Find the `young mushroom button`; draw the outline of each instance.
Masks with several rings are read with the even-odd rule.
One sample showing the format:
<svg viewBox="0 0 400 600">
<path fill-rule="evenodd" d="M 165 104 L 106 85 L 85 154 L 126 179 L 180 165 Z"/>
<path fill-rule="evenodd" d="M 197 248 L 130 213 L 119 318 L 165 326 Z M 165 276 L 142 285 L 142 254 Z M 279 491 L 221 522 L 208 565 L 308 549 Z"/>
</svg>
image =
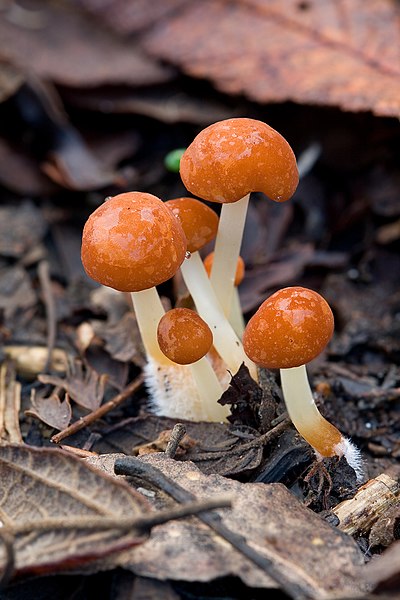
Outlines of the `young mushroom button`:
<svg viewBox="0 0 400 600">
<path fill-rule="evenodd" d="M 271 199 L 278 202 L 286 201 L 293 195 L 298 184 L 298 171 L 295 156 L 289 144 L 282 135 L 262 121 L 248 118 L 234 118 L 217 122 L 202 130 L 188 147 L 182 156 L 180 164 L 180 175 L 185 186 L 192 194 L 209 201 L 222 203 L 221 213 L 215 247 L 215 257 L 211 277 L 211 281 L 225 314 L 229 314 L 236 262 L 239 255 L 250 192 L 263 192 Z"/>
<path fill-rule="evenodd" d="M 248 323 L 244 332 L 243 343 L 245 351 L 252 360 L 259 366 L 270 369 L 280 369 L 281 383 L 285 402 L 289 416 L 299 433 L 314 449 L 318 457 L 344 456 L 359 478 L 362 474 L 359 450 L 321 415 L 314 401 L 307 377 L 306 364 L 313 360 L 322 352 L 333 335 L 334 327 L 334 320 L 332 312 L 326 300 L 315 291 L 301 287 L 288 287 L 275 292 L 263 303 Z"/>
<path fill-rule="evenodd" d="M 204 417 L 211 421 L 225 421 L 229 410 L 218 403 L 223 391 L 216 375 L 206 357 L 213 343 L 213 335 L 208 325 L 195 311 L 185 308 L 174 308 L 165 313 L 159 323 L 157 334 L 160 348 L 171 361 L 181 365 L 191 365 L 192 372 L 195 379 Z M 187 396 L 187 404 L 191 402 L 190 394 Z"/>
</svg>

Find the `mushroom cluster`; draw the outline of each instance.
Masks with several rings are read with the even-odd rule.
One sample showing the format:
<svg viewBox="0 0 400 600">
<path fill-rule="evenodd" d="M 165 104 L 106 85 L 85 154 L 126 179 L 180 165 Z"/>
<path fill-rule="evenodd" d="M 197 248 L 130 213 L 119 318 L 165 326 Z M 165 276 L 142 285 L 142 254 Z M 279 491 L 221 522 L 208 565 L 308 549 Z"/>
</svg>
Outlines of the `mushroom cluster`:
<svg viewBox="0 0 400 600">
<path fill-rule="evenodd" d="M 91 214 L 84 227 L 82 242 L 82 263 L 88 275 L 101 284 L 130 294 L 147 358 L 144 372 L 152 411 L 167 416 L 196 420 L 225 421 L 230 411 L 218 402 L 230 379 L 244 363 L 257 382 L 259 368 L 278 369 L 288 414 L 300 434 L 313 447 L 318 458 L 344 456 L 360 478 L 362 473 L 360 455 L 358 449 L 321 415 L 315 403 L 307 376 L 306 365 L 322 352 L 333 335 L 334 319 L 328 303 L 315 291 L 300 287 L 290 287 L 279 290 L 266 299 L 246 325 L 241 308 L 237 288 L 244 276 L 244 262 L 240 255 L 243 231 L 251 192 L 262 192 L 275 202 L 284 202 L 291 198 L 298 184 L 298 172 L 295 156 L 287 141 L 276 131 L 261 121 L 247 118 L 236 118 L 218 122 L 202 130 L 181 156 L 180 176 L 189 192 L 201 199 L 183 197 L 165 201 L 144 192 L 127 192 L 109 199 Z M 165 312 L 156 287 L 172 278 L 179 270 L 196 309 L 174 308 Z M 214 250 L 202 260 L 201 251 L 215 239 Z M 203 200 L 221 204 L 220 218 Z"/>
</svg>

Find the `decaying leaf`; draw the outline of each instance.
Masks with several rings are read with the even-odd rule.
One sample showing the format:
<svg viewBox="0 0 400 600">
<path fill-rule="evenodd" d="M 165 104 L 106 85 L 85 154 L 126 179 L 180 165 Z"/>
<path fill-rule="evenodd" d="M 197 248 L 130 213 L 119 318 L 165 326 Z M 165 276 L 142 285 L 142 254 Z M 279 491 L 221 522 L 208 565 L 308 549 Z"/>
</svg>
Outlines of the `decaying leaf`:
<svg viewBox="0 0 400 600">
<path fill-rule="evenodd" d="M 15 204 L 3 205 L 0 208 L 0 255 L 14 258 L 18 258 L 22 256 L 42 240 L 46 233 L 47 229 L 47 225 L 39 209 L 31 201 L 24 201 L 19 205 L 17 210 Z"/>
<path fill-rule="evenodd" d="M 81 406 L 90 410 L 94 410 L 100 406 L 104 396 L 105 387 L 108 377 L 103 374 L 101 375 L 87 364 L 84 366 L 80 359 L 69 360 L 67 372 L 65 379 L 54 375 L 41 374 L 37 377 L 41 382 L 58 386 L 65 390 L 71 399 Z"/>
<path fill-rule="evenodd" d="M 92 321 L 92 325 L 96 335 L 105 340 L 105 348 L 115 360 L 126 362 L 132 361 L 139 366 L 143 366 L 145 362 L 143 355 L 141 338 L 134 313 L 132 312 L 126 312 L 122 318 L 117 323 L 105 323 L 102 321 Z"/>
<path fill-rule="evenodd" d="M 182 10 L 160 21 L 145 37 L 144 48 L 153 55 L 179 66 L 190 76 L 211 79 L 218 89 L 231 94 L 243 94 L 259 103 L 292 101 L 302 103 L 339 106 L 345 110 L 361 111 L 370 110 L 378 115 L 400 116 L 400 85 L 399 16 L 397 3 L 392 0 L 383 0 L 373 4 L 355 0 L 316 2 L 296 2 L 292 0 L 241 0 L 233 3 L 211 0 L 200 3 L 190 3 Z M 218 35 L 209 35 L 214 23 L 218 23 Z"/>
<path fill-rule="evenodd" d="M 49 397 L 41 397 L 32 389 L 31 400 L 31 407 L 25 411 L 26 415 L 34 417 L 40 420 L 51 427 L 61 430 L 67 427 L 71 421 L 72 413 L 71 405 L 67 394 L 62 401 L 56 393 L 52 393 Z"/>
<path fill-rule="evenodd" d="M 69 2 L 54 2 L 47 0 L 39 3 L 39 10 L 26 11 L 26 20 L 33 11 L 40 19 L 36 28 L 24 27 L 23 22 L 15 23 L 9 17 L 9 12 L 12 8 L 13 3 L 0 14 L 0 55 L 32 72 L 42 79 L 73 87 L 90 87 L 103 84 L 146 85 L 169 80 L 174 74 L 170 67 L 163 67 L 147 56 L 129 39 L 123 39 L 114 35 L 107 29 L 98 25 L 94 20 Z"/>
<path fill-rule="evenodd" d="M 100 453 L 113 452 L 117 451 L 129 455 L 138 451 L 142 446 L 154 443 L 163 431 L 172 430 L 176 423 L 183 423 L 189 438 L 196 443 L 185 450 L 177 459 L 193 461 L 203 473 L 218 473 L 226 476 L 230 476 L 254 469 L 259 465 L 262 457 L 262 444 L 245 448 L 247 443 L 256 440 L 259 435 L 257 431 L 249 427 L 241 427 L 229 426 L 218 423 L 193 422 L 152 415 L 148 415 L 128 419 L 114 426 L 107 432 L 94 444 L 93 449 Z"/>
<path fill-rule="evenodd" d="M 121 533 L 117 526 L 105 528 L 88 527 L 95 518 L 100 523 L 102 519 L 113 518 L 122 520 L 138 517 L 149 508 L 142 496 L 121 483 L 92 468 L 80 460 L 58 449 L 39 449 L 26 446 L 1 446 L 0 451 L 0 477 L 2 482 L 0 498 L 0 517 L 4 527 L 13 535 L 13 546 L 16 574 L 47 573 L 82 565 L 97 558 L 107 556 L 112 553 L 141 542 L 143 538 L 134 531 Z M 0 564 L 3 572 L 6 564 L 4 543 L 0 545 Z"/>
<path fill-rule="evenodd" d="M 352 539 L 334 528 L 302 504 L 281 484 L 245 484 L 215 475 L 205 475 L 191 462 L 177 462 L 159 454 L 151 454 L 139 459 L 158 469 L 177 485 L 190 492 L 197 498 L 208 498 L 214 495 L 227 494 L 233 497 L 233 507 L 228 511 L 219 511 L 222 523 L 231 531 L 245 539 L 248 545 L 261 555 L 269 558 L 277 571 L 282 573 L 311 597 L 322 598 L 333 594 L 352 597 L 365 589 L 358 570 L 364 561 L 362 553 Z M 277 587 L 263 571 L 256 567 L 205 525 L 193 519 L 183 522 L 172 522 L 154 529 L 150 538 L 145 544 L 125 554 L 122 565 L 140 575 L 163 580 L 208 581 L 227 575 L 237 575 L 250 587 Z M 159 505 L 162 497 L 156 494 L 155 502 Z M 141 481 L 142 487 L 146 487 L 146 481 Z"/>
</svg>

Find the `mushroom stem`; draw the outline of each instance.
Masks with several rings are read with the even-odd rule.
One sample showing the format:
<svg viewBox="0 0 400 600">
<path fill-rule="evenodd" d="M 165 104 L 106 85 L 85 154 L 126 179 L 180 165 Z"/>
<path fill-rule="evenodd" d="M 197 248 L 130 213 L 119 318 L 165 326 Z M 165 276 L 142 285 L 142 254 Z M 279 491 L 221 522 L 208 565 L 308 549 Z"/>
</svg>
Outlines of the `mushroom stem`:
<svg viewBox="0 0 400 600">
<path fill-rule="evenodd" d="M 338 454 L 337 447 L 341 442 L 342 436 L 338 429 L 326 420 L 320 413 L 315 403 L 309 383 L 305 364 L 298 367 L 280 369 L 281 383 L 286 407 L 290 418 L 293 424 L 300 434 L 321 456 L 326 457 L 333 456 Z"/>
<path fill-rule="evenodd" d="M 280 370 L 281 381 L 285 403 L 290 418 L 301 436 L 313 447 L 318 459 L 335 456 L 344 457 L 349 465 L 354 469 L 358 482 L 362 482 L 364 478 L 364 471 L 362 457 L 359 449 L 346 437 L 341 434 L 339 430 L 325 419 L 319 412 L 314 400 L 308 379 L 305 365 Z"/>
<path fill-rule="evenodd" d="M 213 334 L 215 348 L 230 370 L 235 374 L 244 362 L 248 368 L 252 377 L 257 381 L 257 372 L 256 367 L 252 361 L 248 358 L 244 352 L 242 344 L 225 315 L 219 303 L 198 251 L 196 251 L 186 258 L 180 267 L 183 278 L 196 306 L 197 311 L 199 314 L 209 326 Z M 236 271 L 237 256 L 234 263 Z"/>
<path fill-rule="evenodd" d="M 217 298 L 225 315 L 229 316 L 231 305 L 231 300 L 234 287 L 235 274 L 242 241 L 250 194 L 235 202 L 222 204 L 217 235 L 215 241 L 214 256 L 210 279 Z"/>
<path fill-rule="evenodd" d="M 157 339 L 157 331 L 158 323 L 165 313 L 164 308 L 162 304 L 156 286 L 145 290 L 130 293 L 135 314 L 142 340 L 147 356 L 152 358 L 153 360 L 162 365 L 175 365 L 160 350 Z"/>
<path fill-rule="evenodd" d="M 218 403 L 224 391 L 210 363 L 206 357 L 203 358 L 191 364 L 192 373 L 197 386 L 198 391 L 204 413 L 204 420 L 215 422 L 227 421 L 227 417 L 230 413 L 229 408 Z"/>
<path fill-rule="evenodd" d="M 232 325 L 233 328 L 239 339 L 243 339 L 242 338 L 245 327 L 245 322 L 241 305 L 240 300 L 239 292 L 237 286 L 235 286 L 232 293 L 230 314 L 229 315 L 229 321 Z"/>
</svg>

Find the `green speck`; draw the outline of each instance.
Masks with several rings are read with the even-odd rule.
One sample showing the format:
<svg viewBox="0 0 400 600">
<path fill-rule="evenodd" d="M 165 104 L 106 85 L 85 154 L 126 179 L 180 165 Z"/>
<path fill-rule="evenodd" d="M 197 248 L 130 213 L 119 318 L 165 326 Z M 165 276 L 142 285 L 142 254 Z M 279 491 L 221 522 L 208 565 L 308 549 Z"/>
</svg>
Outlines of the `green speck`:
<svg viewBox="0 0 400 600">
<path fill-rule="evenodd" d="M 171 151 L 165 156 L 164 161 L 165 166 L 168 171 L 175 173 L 179 173 L 180 161 L 182 156 L 186 149 L 184 148 L 180 148 Z"/>
</svg>

